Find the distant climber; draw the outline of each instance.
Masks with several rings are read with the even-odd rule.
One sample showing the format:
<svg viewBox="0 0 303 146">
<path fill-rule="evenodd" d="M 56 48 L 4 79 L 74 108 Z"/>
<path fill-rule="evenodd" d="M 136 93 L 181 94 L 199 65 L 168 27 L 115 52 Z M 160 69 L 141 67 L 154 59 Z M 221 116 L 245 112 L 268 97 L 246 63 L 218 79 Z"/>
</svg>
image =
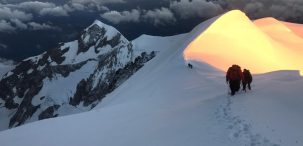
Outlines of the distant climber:
<svg viewBox="0 0 303 146">
<path fill-rule="evenodd" d="M 229 83 L 230 91 L 231 89 L 231 94 L 232 96 L 235 95 L 236 92 L 240 90 L 241 79 L 242 81 L 243 79 L 243 74 L 240 66 L 238 65 L 232 65 L 228 70 L 226 76 L 226 82 Z"/>
<path fill-rule="evenodd" d="M 193 67 L 193 65 L 189 63 L 188 62 L 188 66 L 191 70 Z"/>
<path fill-rule="evenodd" d="M 247 92 L 246 91 L 246 85 L 247 85 L 249 90 L 251 90 L 251 84 L 253 79 L 251 74 L 249 70 L 245 69 L 244 69 L 243 73 L 244 79 L 242 81 L 243 91 Z"/>
</svg>

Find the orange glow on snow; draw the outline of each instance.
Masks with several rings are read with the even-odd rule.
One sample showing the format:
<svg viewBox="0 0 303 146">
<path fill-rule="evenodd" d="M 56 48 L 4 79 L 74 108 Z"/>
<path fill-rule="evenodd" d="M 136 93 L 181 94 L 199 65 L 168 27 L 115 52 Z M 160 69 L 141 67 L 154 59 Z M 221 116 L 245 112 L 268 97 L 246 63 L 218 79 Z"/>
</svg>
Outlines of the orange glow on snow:
<svg viewBox="0 0 303 146">
<path fill-rule="evenodd" d="M 238 10 L 233 10 L 221 16 L 194 40 L 188 45 L 184 52 L 184 56 L 186 60 L 194 60 L 203 61 L 221 70 L 225 71 L 233 64 L 237 64 L 244 68 L 248 69 L 254 73 L 262 73 L 280 70 L 300 70 L 302 76 L 303 74 L 303 38 L 299 34 L 301 29 L 300 25 L 296 25 L 291 28 L 283 22 L 281 22 L 273 18 L 266 18 L 257 20 L 253 22 L 242 12 Z M 294 33 L 296 30 L 299 32 Z"/>
<path fill-rule="evenodd" d="M 283 22 L 284 24 L 285 25 L 294 32 L 294 33 L 303 38 L 303 24 L 298 24 L 286 22 Z"/>
</svg>

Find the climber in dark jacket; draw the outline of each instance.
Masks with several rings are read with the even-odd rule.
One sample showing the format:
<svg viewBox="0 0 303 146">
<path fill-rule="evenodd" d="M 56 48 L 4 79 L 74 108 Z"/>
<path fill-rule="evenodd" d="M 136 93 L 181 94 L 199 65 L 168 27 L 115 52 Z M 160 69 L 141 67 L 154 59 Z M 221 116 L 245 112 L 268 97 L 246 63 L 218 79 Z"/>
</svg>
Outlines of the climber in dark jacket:
<svg viewBox="0 0 303 146">
<path fill-rule="evenodd" d="M 226 76 L 226 82 L 229 83 L 230 91 L 231 89 L 231 94 L 232 96 L 235 95 L 236 92 L 240 90 L 241 79 L 242 80 L 243 80 L 243 76 L 241 68 L 239 65 L 232 65 L 228 70 Z"/>
<path fill-rule="evenodd" d="M 242 80 L 243 90 L 244 91 L 246 92 L 246 85 L 248 85 L 248 89 L 251 90 L 251 84 L 253 79 L 251 74 L 249 70 L 245 69 L 244 68 L 243 75 L 244 79 Z"/>
</svg>

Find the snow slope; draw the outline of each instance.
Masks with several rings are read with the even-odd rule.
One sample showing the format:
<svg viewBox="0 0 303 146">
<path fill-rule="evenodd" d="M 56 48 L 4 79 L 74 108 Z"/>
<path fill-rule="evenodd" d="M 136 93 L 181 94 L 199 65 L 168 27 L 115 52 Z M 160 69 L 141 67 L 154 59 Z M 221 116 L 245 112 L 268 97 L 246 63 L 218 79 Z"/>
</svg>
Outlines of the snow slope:
<svg viewBox="0 0 303 146">
<path fill-rule="evenodd" d="M 103 145 L 118 146 L 124 145 L 141 146 L 167 146 L 172 145 L 177 146 L 192 145 L 221 146 L 301 146 L 303 142 L 303 125 L 302 108 L 303 100 L 303 79 L 297 71 L 280 71 L 254 76 L 253 90 L 246 93 L 242 92 L 233 97 L 228 96 L 224 73 L 199 60 L 189 58 L 195 69 L 187 69 L 183 56 L 184 49 L 191 40 L 218 18 L 214 18 L 198 26 L 188 34 L 165 38 L 158 38 L 146 36 L 150 39 L 142 39 L 145 43 L 135 40 L 137 45 L 152 44 L 152 47 L 161 49 L 160 53 L 103 100 L 95 109 L 89 112 L 39 121 L 8 130 L 0 132 L 1 145 L 6 146 L 26 145 L 39 146 L 78 146 L 86 145 L 95 146 Z M 163 43 L 156 44 L 152 42 L 156 39 L 161 39 Z M 160 46 L 166 44 L 165 48 Z M 166 39 L 169 43 L 164 43 Z"/>
</svg>

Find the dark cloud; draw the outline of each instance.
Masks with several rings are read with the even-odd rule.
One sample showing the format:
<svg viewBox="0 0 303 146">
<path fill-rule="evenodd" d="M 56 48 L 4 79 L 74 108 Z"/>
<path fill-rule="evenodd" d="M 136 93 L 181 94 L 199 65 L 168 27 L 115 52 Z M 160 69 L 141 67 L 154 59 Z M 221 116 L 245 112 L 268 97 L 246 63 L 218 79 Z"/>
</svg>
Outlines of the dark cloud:
<svg viewBox="0 0 303 146">
<path fill-rule="evenodd" d="M 208 18 L 213 17 L 223 12 L 221 5 L 211 2 L 209 2 L 205 0 L 182 0 L 180 1 L 172 1 L 170 5 L 170 9 L 171 9 L 182 19 L 189 19 L 197 17 Z"/>
<path fill-rule="evenodd" d="M 284 20 L 296 20 L 303 21 L 303 1 L 301 0 L 294 0 L 284 1 L 280 0 L 275 3 L 271 5 L 266 3 L 265 8 L 267 8 L 268 12 L 264 11 L 267 13 L 266 15 L 278 18 Z"/>
<path fill-rule="evenodd" d="M 221 5 L 223 3 L 227 6 L 226 10 L 237 9 L 243 10 L 249 16 L 253 19 L 256 19 L 264 17 L 273 17 L 277 18 L 281 20 L 284 20 L 302 23 L 303 21 L 303 1 L 301 0 L 269 0 L 271 1 L 262 0 L 220 0 Z"/>
<path fill-rule="evenodd" d="M 155 0 L 154 2 L 138 0 L 63 0 L 27 1 L 25 2 L 21 0 L 0 0 L 9 8 L 14 8 L 18 13 L 24 11 L 24 13 L 29 12 L 44 16 L 69 16 L 69 14 L 75 11 L 91 12 L 104 13 L 104 18 L 111 19 L 106 16 L 113 15 L 128 16 L 134 14 L 133 10 L 138 8 L 130 8 L 132 4 L 136 7 L 144 7 L 143 9 L 150 12 L 148 16 L 155 14 L 154 12 L 159 13 L 159 11 L 166 12 L 172 11 L 176 19 L 207 18 L 215 16 L 232 9 L 240 9 L 246 12 L 251 17 L 255 19 L 268 16 L 272 16 L 284 20 L 293 19 L 303 19 L 303 0 L 273 0 L 269 1 L 263 0 Z M 128 18 L 124 20 L 121 18 L 116 20 L 111 20 L 116 24 L 120 22 L 138 22 Z M 156 14 L 155 16 L 163 17 L 163 15 Z M 147 8 L 149 5 L 158 7 L 153 7 Z M 119 7 L 113 7 L 113 5 L 117 5 Z M 10 4 L 11 1 L 16 3 Z M 111 8 L 107 7 L 111 4 Z M 149 22 L 154 23 L 154 20 Z M 163 9 L 169 9 L 169 11 Z M 126 14 L 128 12 L 131 14 Z"/>
<path fill-rule="evenodd" d="M 266 17 L 274 17 L 278 19 L 283 20 L 302 23 L 303 21 L 303 0 L 269 0 L 271 1 L 263 0 L 172 0 L 169 7 L 177 16 L 182 19 L 188 19 L 201 17 L 205 18 L 209 18 L 223 13 L 235 9 L 239 9 L 245 12 L 250 18 L 255 19 Z"/>
</svg>

